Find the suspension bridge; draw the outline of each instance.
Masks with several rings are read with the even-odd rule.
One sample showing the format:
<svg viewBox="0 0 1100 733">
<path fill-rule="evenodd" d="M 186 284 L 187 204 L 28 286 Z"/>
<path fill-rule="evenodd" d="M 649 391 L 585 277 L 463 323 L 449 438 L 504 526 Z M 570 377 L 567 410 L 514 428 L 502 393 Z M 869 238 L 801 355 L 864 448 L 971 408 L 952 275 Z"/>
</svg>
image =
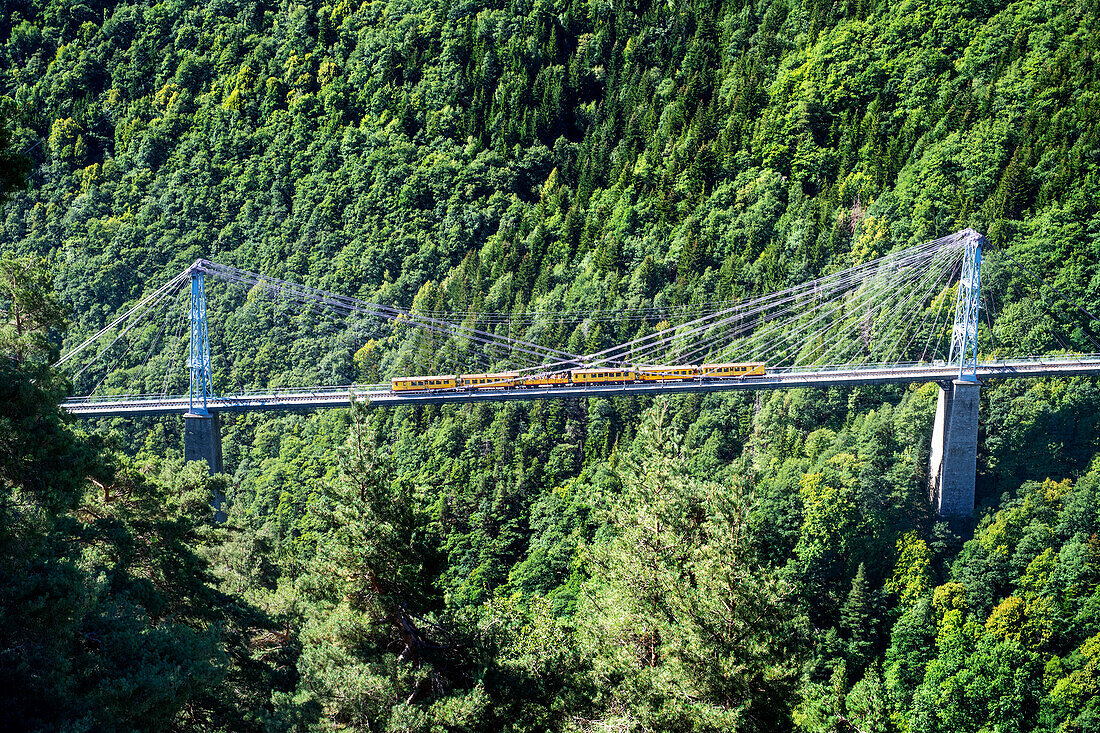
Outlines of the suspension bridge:
<svg viewBox="0 0 1100 733">
<path fill-rule="evenodd" d="M 1100 374 L 1100 354 L 1005 355 L 1011 345 L 994 343 L 994 299 L 982 296 L 983 236 L 968 229 L 764 295 L 693 306 L 652 306 L 613 310 L 535 310 L 520 314 L 478 310 L 436 311 L 374 303 L 200 259 L 146 295 L 88 339 L 68 350 L 55 366 L 76 369 L 73 383 L 83 386 L 96 367 L 105 373 L 86 395 L 69 398 L 62 406 L 73 416 L 88 418 L 181 414 L 185 420 L 185 456 L 221 470 L 220 413 L 338 408 L 360 401 L 375 407 L 743 390 L 763 390 L 933 381 L 941 385 L 933 434 L 930 498 L 943 515 L 969 514 L 973 509 L 980 380 Z M 247 298 L 268 297 L 306 311 L 369 323 L 373 333 L 384 333 L 404 359 L 390 362 L 388 383 L 289 387 L 215 392 L 205 286 L 208 278 L 245 291 Z M 167 306 L 163 330 L 170 349 L 161 393 L 120 393 L 116 385 L 101 393 L 109 373 L 128 352 L 120 344 Z M 572 353 L 547 332 L 551 325 L 593 328 L 602 323 L 633 326 L 633 338 L 587 354 Z M 701 363 L 763 363 L 763 373 L 733 378 L 704 375 Z M 170 378 L 178 345 L 187 343 L 186 373 L 187 393 L 170 394 Z M 187 305 L 172 337 L 169 327 L 173 297 L 188 292 Z M 453 375 L 430 380 L 423 388 L 401 389 L 396 378 L 415 375 Z M 603 382 L 577 384 L 567 376 L 578 370 L 616 377 Z M 474 371 L 484 384 L 465 386 L 459 375 Z M 984 301 L 987 329 L 980 334 Z M 142 364 L 148 365 L 158 339 Z M 983 347 L 999 356 L 983 355 Z"/>
</svg>

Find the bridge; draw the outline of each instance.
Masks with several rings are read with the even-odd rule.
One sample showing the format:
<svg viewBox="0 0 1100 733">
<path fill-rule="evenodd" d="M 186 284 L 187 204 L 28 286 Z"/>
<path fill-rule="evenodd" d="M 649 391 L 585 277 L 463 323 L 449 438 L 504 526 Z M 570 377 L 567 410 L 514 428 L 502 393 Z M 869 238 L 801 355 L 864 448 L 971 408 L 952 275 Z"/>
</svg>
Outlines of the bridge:
<svg viewBox="0 0 1100 733">
<path fill-rule="evenodd" d="M 476 402 L 521 401 L 543 399 L 573 399 L 630 395 L 654 396 L 673 393 L 701 393 L 722 391 L 836 387 L 880 384 L 926 382 L 951 383 L 958 375 L 958 368 L 944 364 L 908 363 L 855 369 L 839 367 L 813 369 L 801 368 L 783 368 L 771 370 L 761 377 L 725 380 L 591 385 L 493 390 L 443 391 L 432 393 L 394 393 L 387 384 L 334 386 L 251 391 L 212 397 L 207 402 L 208 411 L 223 413 L 263 411 L 310 411 L 329 408 L 349 408 L 354 400 L 373 406 L 389 407 Z M 63 406 L 74 416 L 90 418 L 185 414 L 191 409 L 190 396 L 129 395 L 80 397 L 68 399 Z M 978 380 L 1100 375 L 1100 353 L 1068 356 L 981 362 L 975 367 Z"/>
<path fill-rule="evenodd" d="M 220 414 L 259 411 L 302 411 L 348 407 L 354 402 L 387 407 L 518 400 L 563 399 L 739 390 L 762 390 L 927 382 L 940 384 L 930 468 L 930 498 L 941 515 L 966 515 L 973 512 L 979 393 L 981 380 L 1100 375 L 1100 353 L 990 358 L 980 354 L 981 275 L 984 237 L 970 229 L 895 252 L 771 294 L 697 307 L 535 313 L 516 323 L 498 313 L 428 312 L 368 302 L 200 259 L 158 287 L 90 338 L 68 351 L 55 366 L 80 364 L 79 377 L 173 294 L 188 286 L 188 394 L 93 394 L 70 398 L 62 405 L 71 415 L 87 418 L 180 414 L 185 418 L 185 458 L 206 461 L 212 471 L 221 471 Z M 716 379 L 699 376 L 648 381 L 522 386 L 520 378 L 494 388 L 454 387 L 396 391 L 391 383 L 251 390 L 214 394 L 205 285 L 207 277 L 321 310 L 375 319 L 412 337 L 430 335 L 435 362 L 421 374 L 462 373 L 477 368 L 531 376 L 568 373 L 572 369 L 682 366 L 733 359 L 766 363 L 764 375 Z M 588 354 L 575 354 L 517 332 L 544 320 L 597 320 L 606 317 L 662 324 L 621 344 Z M 450 347 L 451 363 L 441 360 Z M 895 356 L 917 356 L 901 362 Z"/>
</svg>

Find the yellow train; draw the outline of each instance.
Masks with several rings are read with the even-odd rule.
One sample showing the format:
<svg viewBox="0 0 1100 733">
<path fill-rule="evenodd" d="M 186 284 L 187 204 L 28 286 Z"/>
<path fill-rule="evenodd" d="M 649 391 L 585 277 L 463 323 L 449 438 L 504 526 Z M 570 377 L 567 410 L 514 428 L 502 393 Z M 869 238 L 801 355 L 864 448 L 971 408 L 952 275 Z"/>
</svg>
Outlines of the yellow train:
<svg viewBox="0 0 1100 733">
<path fill-rule="evenodd" d="M 416 392 L 450 390 L 489 390 L 568 385 L 641 383 L 659 381 L 685 381 L 731 379 L 765 375 L 765 363 L 717 363 L 691 366 L 608 367 L 588 369 L 578 369 L 526 376 L 516 372 L 487 373 L 456 375 L 400 377 L 392 379 L 392 392 Z"/>
</svg>

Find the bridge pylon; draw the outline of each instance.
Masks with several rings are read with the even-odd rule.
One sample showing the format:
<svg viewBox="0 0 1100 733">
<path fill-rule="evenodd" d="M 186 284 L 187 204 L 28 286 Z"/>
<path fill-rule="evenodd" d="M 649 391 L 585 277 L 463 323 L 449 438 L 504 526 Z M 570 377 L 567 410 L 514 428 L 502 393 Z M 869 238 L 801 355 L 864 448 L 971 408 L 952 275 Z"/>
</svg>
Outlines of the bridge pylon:
<svg viewBox="0 0 1100 733">
<path fill-rule="evenodd" d="M 191 291 L 190 306 L 190 339 L 189 352 L 190 392 L 189 413 L 199 415 L 208 414 L 207 404 L 212 395 L 211 368 L 204 277 L 202 271 L 193 267 L 190 276 Z"/>
<path fill-rule="evenodd" d="M 220 473 L 223 468 L 219 417 L 208 409 L 208 403 L 212 396 L 211 363 L 203 272 L 193 265 L 190 274 L 191 295 L 190 302 L 190 324 L 189 367 L 190 377 L 189 408 L 184 417 L 184 456 L 186 461 L 202 460 L 207 463 L 210 473 Z M 215 505 L 221 505 L 216 496 Z"/>
<path fill-rule="evenodd" d="M 939 515 L 959 517 L 972 515 L 974 509 L 978 420 L 980 385 L 977 378 L 977 335 L 980 300 L 980 278 L 984 237 L 970 228 L 960 233 L 966 236 L 965 250 L 957 293 L 955 319 L 948 363 L 958 367 L 958 378 L 940 386 L 930 454 L 930 500 Z"/>
<path fill-rule="evenodd" d="M 980 296 L 980 278 L 984 237 L 970 228 L 961 232 L 967 236 L 961 273 L 957 292 L 956 309 L 949 359 L 949 363 L 959 365 L 959 380 L 976 383 L 977 353 L 977 333 L 979 318 Z"/>
</svg>

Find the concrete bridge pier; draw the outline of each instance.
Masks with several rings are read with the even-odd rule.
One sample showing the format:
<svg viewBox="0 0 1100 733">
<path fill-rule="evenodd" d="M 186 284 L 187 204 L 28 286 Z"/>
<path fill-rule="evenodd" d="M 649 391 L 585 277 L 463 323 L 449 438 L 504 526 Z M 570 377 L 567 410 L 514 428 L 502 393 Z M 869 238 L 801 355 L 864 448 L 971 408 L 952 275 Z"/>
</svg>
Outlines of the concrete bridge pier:
<svg viewBox="0 0 1100 733">
<path fill-rule="evenodd" d="M 942 516 L 959 517 L 972 515 L 975 504 L 975 481 L 979 397 L 980 386 L 977 381 L 956 380 L 946 387 L 940 386 L 930 454 L 930 499 L 937 513 Z"/>
<path fill-rule="evenodd" d="M 222 449 L 220 431 L 220 419 L 216 413 L 201 414 L 189 412 L 184 415 L 185 428 L 184 435 L 184 455 L 185 461 L 206 461 L 211 474 L 219 473 L 223 471 L 222 458 Z"/>
<path fill-rule="evenodd" d="M 184 415 L 185 428 L 184 433 L 184 453 L 185 461 L 206 461 L 210 475 L 223 472 L 222 447 L 220 432 L 220 419 L 217 413 L 200 414 L 189 412 Z M 220 491 L 215 489 L 212 505 L 215 513 L 214 520 L 220 523 L 226 521 L 226 513 L 223 508 L 226 496 Z"/>
</svg>

